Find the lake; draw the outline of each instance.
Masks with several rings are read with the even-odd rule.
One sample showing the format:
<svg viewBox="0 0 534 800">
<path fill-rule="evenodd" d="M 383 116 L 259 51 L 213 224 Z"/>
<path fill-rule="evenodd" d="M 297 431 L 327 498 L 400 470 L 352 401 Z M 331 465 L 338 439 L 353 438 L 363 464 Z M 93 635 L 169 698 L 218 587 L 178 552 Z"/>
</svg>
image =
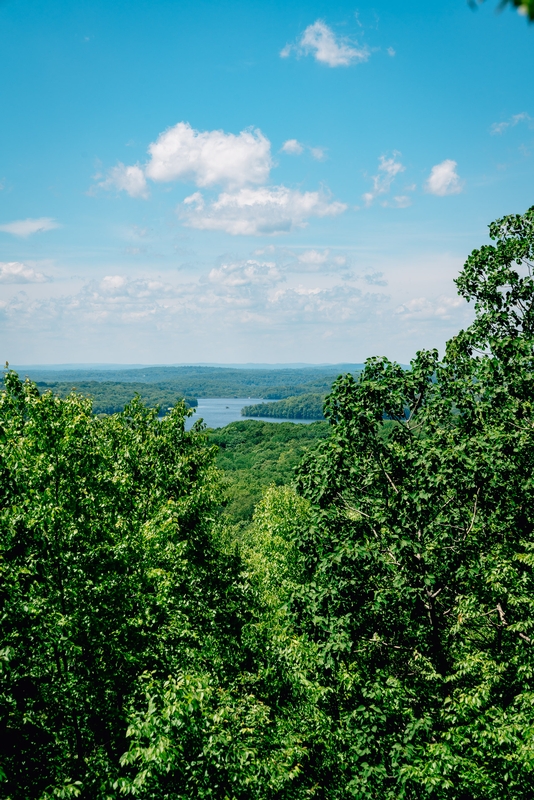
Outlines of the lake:
<svg viewBox="0 0 534 800">
<path fill-rule="evenodd" d="M 279 423 L 280 422 L 291 422 L 303 424 L 309 424 L 315 420 L 290 420 L 286 418 L 262 417 L 245 417 L 241 416 L 241 409 L 247 405 L 252 405 L 264 402 L 262 398 L 198 398 L 198 405 L 192 418 L 186 419 L 186 429 L 190 429 L 197 419 L 202 418 L 207 426 L 211 428 L 218 428 L 223 427 L 234 421 L 242 421 L 246 419 L 254 419 L 265 422 Z"/>
</svg>

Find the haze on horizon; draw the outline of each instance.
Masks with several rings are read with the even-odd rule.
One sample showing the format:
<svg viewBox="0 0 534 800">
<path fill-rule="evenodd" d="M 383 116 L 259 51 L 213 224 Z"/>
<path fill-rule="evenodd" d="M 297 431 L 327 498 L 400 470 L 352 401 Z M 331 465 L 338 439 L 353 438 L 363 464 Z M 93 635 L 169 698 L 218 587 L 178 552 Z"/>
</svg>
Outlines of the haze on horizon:
<svg viewBox="0 0 534 800">
<path fill-rule="evenodd" d="M 129 5 L 88 2 L 9 0 L 0 5 L 0 97 L 4 121 L 0 133 L 0 358 L 20 365 L 87 364 L 356 364 L 377 353 L 407 363 L 419 348 L 439 347 L 471 318 L 471 309 L 457 297 L 453 280 L 471 250 L 487 242 L 487 224 L 503 214 L 524 212 L 532 203 L 534 114 L 529 76 L 534 68 L 534 33 L 523 18 L 489 0 L 473 12 L 463 0 L 371 4 L 296 2 L 282 6 L 273 2 L 134 0 Z"/>
</svg>

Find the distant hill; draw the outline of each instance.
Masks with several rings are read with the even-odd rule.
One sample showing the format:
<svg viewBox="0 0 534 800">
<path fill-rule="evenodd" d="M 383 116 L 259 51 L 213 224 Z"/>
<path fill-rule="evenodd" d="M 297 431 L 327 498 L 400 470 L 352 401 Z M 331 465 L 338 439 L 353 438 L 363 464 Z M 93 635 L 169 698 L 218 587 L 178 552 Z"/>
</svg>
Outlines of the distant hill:
<svg viewBox="0 0 534 800">
<path fill-rule="evenodd" d="M 363 364 L 348 364 L 276 369 L 242 369 L 226 367 L 194 366 L 174 367 L 170 366 L 118 369 L 83 369 L 21 368 L 19 372 L 21 377 L 27 376 L 44 388 L 48 387 L 62 393 L 75 386 L 79 391 L 91 383 L 93 396 L 97 390 L 93 384 L 104 383 L 110 386 L 122 384 L 157 384 L 159 392 L 169 392 L 180 397 L 194 398 L 233 397 L 261 397 L 267 400 L 276 400 L 310 393 L 325 394 L 329 391 L 334 379 L 343 372 L 359 373 Z M 128 392 L 136 391 L 131 386 Z"/>
</svg>

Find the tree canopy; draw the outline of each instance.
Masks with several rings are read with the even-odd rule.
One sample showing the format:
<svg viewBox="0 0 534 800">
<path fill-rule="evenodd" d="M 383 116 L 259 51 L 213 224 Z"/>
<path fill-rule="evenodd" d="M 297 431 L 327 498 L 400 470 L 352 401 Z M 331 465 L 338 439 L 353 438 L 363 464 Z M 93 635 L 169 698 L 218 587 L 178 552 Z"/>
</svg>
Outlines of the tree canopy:
<svg viewBox="0 0 534 800">
<path fill-rule="evenodd" d="M 534 207 L 523 216 L 507 216 L 489 226 L 494 243 L 472 253 L 456 283 L 462 296 L 475 303 L 476 321 L 450 341 L 442 363 L 435 351 L 420 351 L 407 371 L 384 359 L 370 359 L 358 383 L 349 377 L 339 378 L 325 404 L 325 414 L 332 424 L 331 438 L 300 467 L 300 493 L 312 503 L 314 522 L 297 540 L 303 579 L 291 604 L 298 629 L 318 644 L 324 680 L 332 689 L 331 718 L 340 746 L 332 797 L 416 797 L 420 786 L 434 798 L 523 798 L 534 793 L 533 637 L 534 633 L 534 522 L 533 307 Z"/>
</svg>

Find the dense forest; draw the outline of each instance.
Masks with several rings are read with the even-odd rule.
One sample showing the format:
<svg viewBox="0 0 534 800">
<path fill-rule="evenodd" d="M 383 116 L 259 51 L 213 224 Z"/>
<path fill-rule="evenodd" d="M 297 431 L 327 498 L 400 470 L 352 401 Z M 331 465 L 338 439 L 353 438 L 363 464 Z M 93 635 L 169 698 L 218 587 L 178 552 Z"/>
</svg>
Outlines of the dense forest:
<svg viewBox="0 0 534 800">
<path fill-rule="evenodd" d="M 316 367 L 282 368 L 241 368 L 184 366 L 178 367 L 166 366 L 129 369 L 66 369 L 24 368 L 18 372 L 23 377 L 28 377 L 44 388 L 48 387 L 68 392 L 74 386 L 78 388 L 89 383 L 93 391 L 95 382 L 111 386 L 121 384 L 135 384 L 140 394 L 148 390 L 147 384 L 158 386 L 160 391 L 173 393 L 178 397 L 198 398 L 233 397 L 239 398 L 261 397 L 270 401 L 312 392 L 326 394 L 339 374 L 359 374 L 364 365 L 358 364 L 339 364 Z M 138 387 L 144 384 L 145 388 L 141 391 Z"/>
<path fill-rule="evenodd" d="M 315 393 L 304 393 L 299 396 L 292 396 L 285 399 L 272 402 L 244 406 L 241 412 L 242 416 L 253 417 L 266 417 L 296 419 L 306 419 L 319 420 L 323 418 L 323 406 L 325 398 L 325 394 Z"/>
<path fill-rule="evenodd" d="M 307 425 L 287 423 L 272 424 L 254 420 L 245 420 L 232 423 L 223 428 L 207 431 L 208 441 L 218 447 L 216 465 L 222 472 L 225 489 L 222 511 L 230 523 L 242 523 L 250 521 L 255 507 L 268 487 L 288 485 L 292 483 L 294 472 L 305 453 L 328 435 L 328 425 L 324 422 L 315 422 Z"/>
<path fill-rule="evenodd" d="M 199 404 L 195 397 L 184 397 L 180 391 L 168 384 L 149 383 L 143 382 L 120 382 L 80 381 L 76 382 L 60 381 L 52 382 L 38 381 L 36 384 L 41 392 L 49 390 L 61 397 L 67 397 L 72 391 L 76 391 L 92 400 L 92 409 L 95 414 L 111 414 L 123 411 L 126 405 L 131 401 L 134 394 L 138 394 L 142 401 L 147 405 L 153 407 L 158 406 L 164 416 L 179 400 L 184 400 L 187 407 L 195 407 Z"/>
<path fill-rule="evenodd" d="M 188 407 L 197 407 L 197 398 L 233 397 L 238 398 L 261 397 L 267 400 L 288 398 L 295 407 L 295 417 L 281 406 L 283 413 L 273 414 L 268 408 L 266 414 L 251 413 L 245 416 L 278 416 L 283 418 L 322 419 L 322 402 L 336 377 L 341 373 L 359 374 L 362 364 L 318 367 L 275 369 L 241 369 L 206 367 L 159 367 L 132 369 L 63 369 L 59 370 L 26 368 L 23 375 L 34 380 L 42 393 L 48 390 L 64 398 L 74 389 L 93 400 L 93 410 L 96 414 L 121 412 L 136 392 L 150 407 L 159 406 L 163 415 L 182 398 Z"/>
<path fill-rule="evenodd" d="M 308 797 L 329 800 L 524 800 L 534 795 L 534 340 L 534 207 L 521 216 L 508 216 L 489 225 L 492 243 L 472 252 L 456 281 L 460 296 L 474 304 L 475 321 L 449 341 L 442 359 L 435 350 L 419 350 L 407 369 L 384 358 L 369 358 L 360 374 L 337 377 L 324 403 L 325 421 L 308 426 L 241 421 L 216 432 L 183 425 L 192 411 L 180 400 L 163 419 L 137 396 L 119 413 L 99 416 L 79 390 L 62 397 L 6 369 L 0 401 L 0 796 L 6 800 L 67 798 L 165 800 L 301 800 Z"/>
</svg>

